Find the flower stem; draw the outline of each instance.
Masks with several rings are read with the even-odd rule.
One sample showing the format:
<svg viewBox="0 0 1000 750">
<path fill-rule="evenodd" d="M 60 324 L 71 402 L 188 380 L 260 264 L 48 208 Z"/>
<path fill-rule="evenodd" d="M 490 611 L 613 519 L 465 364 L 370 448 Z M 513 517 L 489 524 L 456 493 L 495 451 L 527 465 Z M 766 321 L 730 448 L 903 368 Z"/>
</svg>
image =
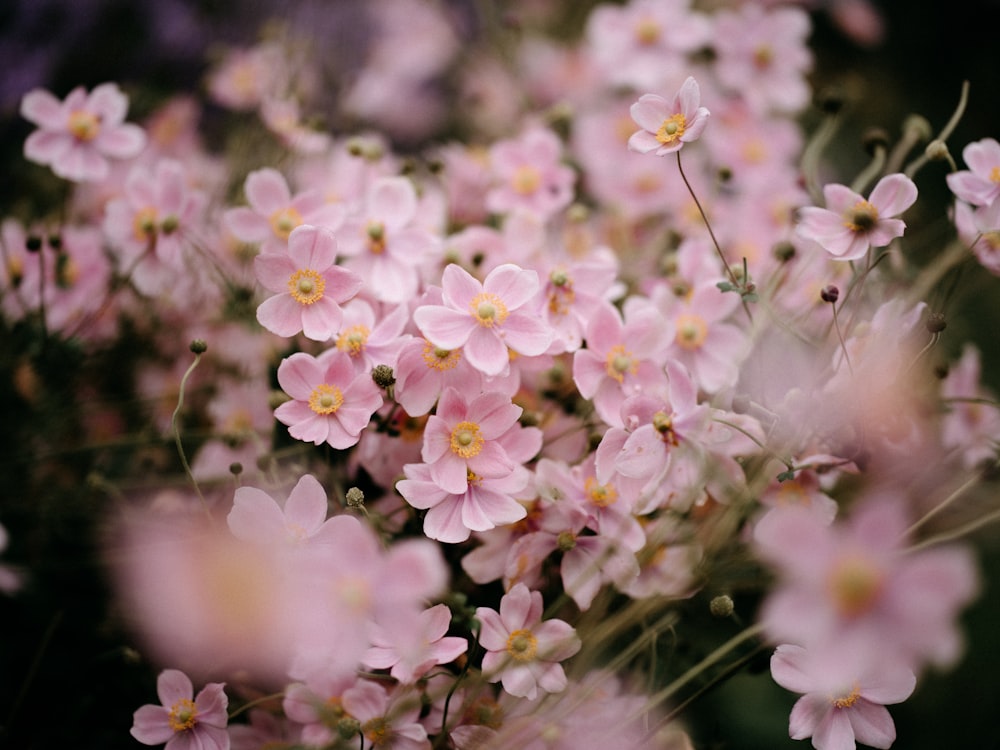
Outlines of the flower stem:
<svg viewBox="0 0 1000 750">
<path fill-rule="evenodd" d="M 190 467 L 182 444 L 178 422 L 179 415 L 183 407 L 185 390 L 188 379 L 200 362 L 201 354 L 196 352 L 194 360 L 187 370 L 182 378 L 179 389 L 177 405 L 171 417 L 171 424 L 174 435 L 177 450 L 184 469 L 196 492 L 206 515 L 211 519 L 208 503 L 203 495 Z"/>
</svg>

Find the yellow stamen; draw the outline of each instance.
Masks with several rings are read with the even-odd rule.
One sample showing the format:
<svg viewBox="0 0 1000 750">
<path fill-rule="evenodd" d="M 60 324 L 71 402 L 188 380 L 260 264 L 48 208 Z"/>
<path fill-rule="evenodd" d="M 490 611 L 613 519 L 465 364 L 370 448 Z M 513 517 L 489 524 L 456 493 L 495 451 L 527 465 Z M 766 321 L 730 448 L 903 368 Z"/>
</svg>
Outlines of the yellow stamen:
<svg viewBox="0 0 1000 750">
<path fill-rule="evenodd" d="M 673 446 L 677 446 L 679 442 L 677 435 L 673 428 L 672 415 L 669 415 L 662 411 L 659 411 L 654 414 L 652 422 L 654 429 L 661 434 L 663 441 Z"/>
<path fill-rule="evenodd" d="M 506 651 L 516 661 L 521 662 L 525 662 L 534 660 L 537 654 L 537 640 L 531 631 L 526 629 L 519 629 L 512 632 L 507 640 Z"/>
<path fill-rule="evenodd" d="M 450 445 L 452 452 L 464 459 L 474 457 L 480 453 L 485 442 L 477 423 L 466 421 L 462 421 L 456 425 L 451 434 Z"/>
<path fill-rule="evenodd" d="M 516 169 L 511 177 L 510 183 L 514 191 L 522 195 L 530 195 L 536 192 L 541 184 L 541 175 L 538 169 L 529 165 L 521 165 Z"/>
<path fill-rule="evenodd" d="M 995 166 L 991 169 L 989 178 L 992 182 L 996 183 L 1000 183 L 1000 166 Z"/>
<path fill-rule="evenodd" d="M 190 699 L 181 699 L 171 706 L 168 716 L 168 723 L 173 731 L 179 732 L 191 729 L 196 725 L 198 712 L 195 703 Z"/>
<path fill-rule="evenodd" d="M 497 295 L 483 292 L 472 299 L 469 305 L 472 314 L 480 325 L 487 327 L 491 327 L 502 324 L 507 318 L 509 314 L 507 307 Z"/>
<path fill-rule="evenodd" d="M 861 615 L 871 610 L 879 598 L 883 589 L 884 575 L 874 562 L 860 555 L 851 555 L 840 560 L 829 574 L 827 582 L 837 611 L 844 617 L 851 618 Z"/>
<path fill-rule="evenodd" d="M 339 335 L 336 344 L 337 348 L 341 351 L 345 351 L 352 357 L 358 356 L 363 350 L 367 341 L 370 331 L 366 326 L 358 324 L 349 328 Z"/>
<path fill-rule="evenodd" d="M 301 214 L 292 206 L 276 211 L 268 218 L 273 232 L 277 237 L 283 241 L 287 241 L 290 234 L 294 229 L 302 224 L 303 220 Z"/>
<path fill-rule="evenodd" d="M 309 399 L 309 406 L 316 413 L 320 415 L 325 415 L 334 414 L 340 407 L 343 403 L 343 395 L 341 390 L 336 385 L 322 384 L 314 388 Z"/>
<path fill-rule="evenodd" d="M 368 223 L 365 231 L 365 235 L 369 251 L 375 254 L 380 254 L 384 252 L 386 247 L 385 227 L 382 222 L 373 221 Z"/>
<path fill-rule="evenodd" d="M 82 110 L 76 110 L 69 114 L 67 126 L 71 134 L 78 140 L 84 142 L 88 142 L 96 138 L 100 131 L 100 119 L 92 113 Z"/>
<path fill-rule="evenodd" d="M 656 138 L 658 142 L 664 145 L 670 144 L 678 140 L 684 135 L 686 128 L 686 116 L 682 113 L 677 113 L 664 120 L 656 134 Z"/>
<path fill-rule="evenodd" d="M 847 695 L 831 699 L 832 705 L 837 708 L 848 708 L 854 705 L 860 698 L 860 687 L 858 683 L 854 683 L 851 692 Z"/>
<path fill-rule="evenodd" d="M 635 375 L 637 373 L 638 365 L 633 359 L 631 352 L 626 350 L 624 345 L 616 345 L 610 349 L 606 357 L 606 370 L 609 376 L 621 383 L 623 382 L 625 374 Z"/>
<path fill-rule="evenodd" d="M 675 340 L 678 345 L 684 349 L 691 351 L 699 349 L 704 343 L 708 334 L 708 325 L 702 317 L 689 313 L 685 313 L 678 316 L 676 320 L 676 335 Z"/>
<path fill-rule="evenodd" d="M 656 43 L 659 39 L 661 34 L 661 27 L 654 19 L 648 18 L 643 18 L 635 25 L 634 29 L 636 41 L 643 46 L 649 46 Z"/>
<path fill-rule="evenodd" d="M 388 743 L 392 735 L 392 729 L 384 717 L 377 717 L 369 720 L 362 725 L 361 730 L 364 735 L 373 746 L 379 746 Z"/>
<path fill-rule="evenodd" d="M 617 502 L 618 498 L 617 492 L 612 484 L 599 484 L 595 477 L 588 477 L 585 481 L 584 490 L 591 502 L 600 507 L 607 507 Z"/>
<path fill-rule="evenodd" d="M 879 218 L 879 214 L 877 208 L 867 201 L 858 201 L 849 212 L 844 215 L 844 226 L 854 232 L 865 232 L 871 230 L 876 224 Z"/>
<path fill-rule="evenodd" d="M 146 207 L 139 210 L 135 215 L 133 222 L 133 235 L 137 241 L 145 243 L 156 234 L 156 227 L 158 216 L 157 210 L 152 207 Z"/>
<path fill-rule="evenodd" d="M 423 358 L 428 367 L 441 371 L 445 371 L 453 369 L 457 364 L 461 357 L 461 350 L 448 350 L 436 347 L 431 342 L 426 342 L 423 351 Z"/>
<path fill-rule="evenodd" d="M 323 297 L 325 286 L 325 280 L 317 271 L 310 269 L 299 269 L 288 279 L 287 286 L 293 299 L 303 305 L 311 305 Z"/>
</svg>

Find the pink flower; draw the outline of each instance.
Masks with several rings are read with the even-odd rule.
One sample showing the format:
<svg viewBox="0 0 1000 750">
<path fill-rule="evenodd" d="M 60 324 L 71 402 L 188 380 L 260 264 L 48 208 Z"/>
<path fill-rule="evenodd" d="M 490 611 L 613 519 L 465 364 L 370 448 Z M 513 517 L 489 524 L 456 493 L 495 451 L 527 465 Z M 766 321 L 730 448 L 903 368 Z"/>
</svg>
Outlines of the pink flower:
<svg viewBox="0 0 1000 750">
<path fill-rule="evenodd" d="M 679 151 L 685 143 L 697 140 L 706 126 L 710 113 L 708 109 L 700 106 L 700 88 L 693 77 L 688 77 L 670 103 L 656 94 L 644 94 L 630 108 L 632 119 L 643 129 L 631 135 L 628 145 L 631 150 L 641 153 L 655 152 L 658 157 Z"/>
<path fill-rule="evenodd" d="M 499 439 L 515 428 L 523 410 L 502 393 L 493 391 L 482 394 L 468 401 L 455 389 L 447 388 L 442 394 L 435 414 L 430 417 L 425 428 L 422 458 L 429 465 L 430 479 L 447 492 L 455 494 L 466 493 L 471 479 L 507 477 L 517 466 Z"/>
<path fill-rule="evenodd" d="M 230 530 L 238 539 L 280 547 L 298 548 L 310 544 L 329 542 L 335 532 L 334 524 L 326 522 L 328 500 L 326 492 L 317 479 L 310 475 L 304 475 L 298 481 L 282 507 L 271 496 L 257 488 L 245 486 L 237 488 L 232 509 L 226 519 Z"/>
<path fill-rule="evenodd" d="M 289 433 L 293 438 L 318 445 L 325 442 L 341 450 L 355 445 L 374 412 L 382 405 L 382 397 L 379 389 L 368 374 L 357 375 L 349 355 L 333 348 L 317 358 L 305 353 L 296 353 L 282 361 L 277 373 L 278 384 L 294 400 L 281 404 L 275 411 L 275 417 L 289 428 Z"/>
<path fill-rule="evenodd" d="M 324 341 L 330 338 L 339 328 L 343 319 L 341 304 L 354 297 L 361 289 L 362 281 L 355 273 L 336 265 L 337 247 L 335 236 L 330 229 L 302 224 L 289 234 L 287 252 L 263 252 L 254 259 L 254 269 L 258 280 L 267 290 L 277 293 L 260 304 L 257 311 L 257 319 L 266 329 L 280 336 L 291 337 L 302 331 L 309 339 Z"/>
<path fill-rule="evenodd" d="M 428 538 L 448 543 L 459 543 L 467 540 L 472 531 L 487 531 L 497 527 L 514 523 L 526 517 L 526 509 L 514 498 L 513 493 L 519 492 L 527 486 L 529 479 L 528 470 L 516 465 L 512 471 L 502 476 L 486 478 L 467 472 L 467 488 L 462 492 L 450 492 L 442 488 L 433 478 L 431 468 L 426 464 L 408 464 L 403 467 L 406 478 L 397 482 L 396 489 L 410 505 L 419 509 L 428 509 L 424 519 L 424 532 Z"/>
<path fill-rule="evenodd" d="M 467 393 L 480 392 L 483 375 L 470 365 L 460 350 L 448 350 L 436 347 L 424 338 L 415 337 L 402 345 L 395 368 L 397 401 L 410 416 L 419 416 L 429 413 L 439 397 L 443 389 L 450 386 Z"/>
<path fill-rule="evenodd" d="M 906 225 L 901 219 L 892 218 L 904 213 L 917 199 L 917 189 L 914 183 L 903 174 L 892 174 L 882 178 L 872 191 L 868 200 L 843 185 L 829 184 L 824 187 L 825 208 L 809 206 L 801 209 L 800 220 L 797 230 L 800 235 L 816 242 L 838 260 L 855 260 L 864 256 L 871 247 L 885 247 L 895 238 L 903 235 Z"/>
<path fill-rule="evenodd" d="M 501 375 L 510 370 L 508 348 L 524 356 L 536 356 L 546 352 L 554 334 L 527 305 L 535 298 L 539 288 L 537 273 L 511 264 L 504 264 L 492 270 L 482 284 L 458 265 L 449 264 L 442 273 L 443 305 L 425 305 L 414 310 L 413 318 L 423 335 L 437 347 L 446 350 L 462 348 L 465 356 L 474 367 L 489 376 Z"/>
<path fill-rule="evenodd" d="M 395 690 L 392 695 L 375 682 L 359 681 L 356 685 L 345 691 L 342 697 L 342 705 L 347 714 L 360 722 L 360 732 L 362 736 L 361 750 L 430 750 L 431 746 L 424 726 L 419 723 L 420 701 Z"/>
<path fill-rule="evenodd" d="M 948 186 L 957 197 L 974 205 L 985 206 L 994 203 L 1000 195 L 1000 144 L 992 137 L 968 144 L 963 150 L 963 158 L 970 169 L 955 172 L 946 176 Z"/>
<path fill-rule="evenodd" d="M 337 229 L 343 221 L 343 207 L 327 202 L 318 190 L 307 190 L 293 196 L 285 179 L 277 170 L 266 168 L 249 173 L 246 179 L 244 189 L 250 207 L 238 207 L 226 211 L 224 218 L 227 226 L 237 238 L 244 242 L 261 243 L 261 252 L 280 252 L 285 251 L 291 232 L 303 223 Z"/>
<path fill-rule="evenodd" d="M 542 622 L 543 601 L 541 593 L 529 590 L 524 584 L 518 583 L 501 599 L 499 612 L 485 607 L 476 608 L 476 616 L 482 624 L 480 643 L 486 650 L 482 664 L 483 672 L 489 682 L 501 681 L 505 691 L 515 696 L 534 699 L 540 690 L 550 693 L 561 692 L 568 683 L 560 662 L 579 652 L 582 643 L 569 623 L 556 619 Z"/>
<path fill-rule="evenodd" d="M 50 166 L 57 176 L 76 182 L 102 180 L 109 174 L 108 158 L 129 159 L 139 154 L 145 146 L 146 136 L 138 125 L 124 123 L 129 100 L 113 82 L 97 86 L 89 95 L 83 87 L 75 88 L 62 103 L 47 91 L 36 89 L 27 93 L 21 101 L 21 115 L 40 128 L 29 136 L 24 145 L 24 157 L 37 163 Z"/>
<path fill-rule="evenodd" d="M 370 634 L 372 644 L 362 661 L 367 667 L 375 669 L 390 669 L 390 675 L 404 684 L 413 684 L 436 665 L 450 663 L 468 650 L 468 643 L 465 638 L 446 635 L 451 623 L 451 612 L 445 604 L 439 604 L 419 613 L 416 618 L 404 616 L 410 613 L 394 613 L 385 617 L 384 621 L 374 625 Z"/>
<path fill-rule="evenodd" d="M 573 197 L 573 186 L 575 175 L 572 169 L 560 163 L 562 147 L 558 137 L 552 131 L 539 128 L 527 132 L 517 139 L 500 141 L 490 149 L 490 163 L 497 185 L 486 194 L 486 207 L 494 213 L 504 213 L 519 210 L 527 211 L 544 219 L 569 205 Z"/>
<path fill-rule="evenodd" d="M 224 691 L 224 683 L 209 683 L 194 697 L 192 681 L 182 672 L 171 668 L 161 672 L 157 680 L 157 693 L 162 705 L 145 705 L 135 711 L 133 725 L 130 734 L 142 744 L 153 745 L 165 743 L 167 750 L 229 750 L 230 739 L 226 729 L 228 699 Z"/>
<path fill-rule="evenodd" d="M 862 662 L 858 656 L 835 652 L 817 654 L 795 645 L 780 645 L 771 658 L 772 678 L 780 685 L 791 691 L 804 694 L 793 707 L 789 721 L 789 734 L 792 739 L 801 740 L 812 736 L 812 744 L 818 750 L 854 750 L 856 740 L 875 748 L 890 748 L 896 737 L 895 727 L 885 705 L 903 702 L 911 695 L 916 683 L 915 674 L 904 665 Z"/>
</svg>

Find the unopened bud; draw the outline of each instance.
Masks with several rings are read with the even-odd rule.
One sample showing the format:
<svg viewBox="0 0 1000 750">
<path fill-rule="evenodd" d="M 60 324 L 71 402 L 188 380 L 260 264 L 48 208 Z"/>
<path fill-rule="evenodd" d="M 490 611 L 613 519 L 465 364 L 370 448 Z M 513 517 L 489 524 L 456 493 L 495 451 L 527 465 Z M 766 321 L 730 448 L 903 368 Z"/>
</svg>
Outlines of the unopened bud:
<svg viewBox="0 0 1000 750">
<path fill-rule="evenodd" d="M 238 462 L 234 462 L 230 464 L 229 469 L 230 473 L 235 476 L 239 476 L 243 471 L 243 467 L 242 463 Z"/>
<path fill-rule="evenodd" d="M 787 262 L 794 258 L 796 253 L 795 247 L 790 242 L 784 241 L 776 244 L 772 249 L 772 254 L 774 258 L 783 263 Z"/>
<path fill-rule="evenodd" d="M 189 345 L 190 351 L 196 354 L 201 354 L 207 351 L 207 344 L 205 340 L 201 339 L 193 339 Z"/>
<path fill-rule="evenodd" d="M 558 535 L 557 540 L 558 548 L 565 553 L 576 547 L 576 535 L 569 531 L 565 531 Z"/>
<path fill-rule="evenodd" d="M 42 238 L 36 235 L 30 235 L 26 238 L 25 245 L 26 249 L 30 252 L 38 252 L 42 246 Z"/>
<path fill-rule="evenodd" d="M 925 150 L 925 154 L 928 159 L 938 161 L 947 160 L 950 156 L 948 148 L 945 142 L 939 139 L 935 139 L 928 144 Z"/>
<path fill-rule="evenodd" d="M 947 323 L 945 315 L 939 312 L 931 313 L 925 323 L 926 330 L 932 334 L 937 334 L 943 331 L 947 327 Z"/>
<path fill-rule="evenodd" d="M 365 498 L 363 491 L 359 488 L 355 486 L 348 489 L 345 497 L 347 506 L 353 508 L 359 508 L 364 506 Z"/>
<path fill-rule="evenodd" d="M 392 366 L 381 364 L 374 367 L 372 371 L 372 379 L 380 388 L 387 389 L 394 385 L 396 381 Z"/>
<path fill-rule="evenodd" d="M 815 100 L 815 104 L 824 112 L 831 115 L 839 113 L 844 105 L 844 94 L 839 88 L 829 87 L 817 93 Z"/>
<path fill-rule="evenodd" d="M 729 595 L 720 595 L 713 598 L 710 602 L 710 611 L 713 616 L 721 618 L 726 618 L 731 616 L 734 611 L 734 603 L 732 599 Z"/>
<path fill-rule="evenodd" d="M 924 117 L 917 114 L 911 114 L 904 120 L 903 131 L 912 134 L 921 141 L 928 141 L 932 136 L 933 132 L 930 122 Z"/>
<path fill-rule="evenodd" d="M 873 156 L 880 149 L 884 149 L 888 147 L 889 139 L 889 135 L 884 129 L 877 127 L 873 127 L 866 130 L 862 136 L 862 144 L 865 150 L 868 154 Z"/>
<path fill-rule="evenodd" d="M 839 288 L 834 285 L 827 285 L 821 290 L 820 295 L 822 301 L 832 304 L 837 302 L 839 298 Z"/>
<path fill-rule="evenodd" d="M 62 248 L 62 239 L 60 235 L 56 234 L 53 234 L 48 237 L 48 243 L 51 248 L 58 251 Z"/>
<path fill-rule="evenodd" d="M 359 734 L 361 730 L 361 725 L 360 721 L 352 717 L 345 716 L 337 721 L 336 727 L 337 733 L 343 740 L 347 741 L 356 738 Z"/>
</svg>

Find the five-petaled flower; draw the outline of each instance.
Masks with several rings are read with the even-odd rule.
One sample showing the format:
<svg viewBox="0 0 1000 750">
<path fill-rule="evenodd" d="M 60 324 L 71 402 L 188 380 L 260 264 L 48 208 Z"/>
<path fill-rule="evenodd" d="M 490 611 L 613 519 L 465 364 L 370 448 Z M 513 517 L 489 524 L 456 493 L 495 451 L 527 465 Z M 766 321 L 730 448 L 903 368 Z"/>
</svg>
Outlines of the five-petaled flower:
<svg viewBox="0 0 1000 750">
<path fill-rule="evenodd" d="M 83 87 L 77 87 L 61 102 L 48 91 L 36 89 L 27 93 L 21 101 L 21 115 L 39 127 L 24 143 L 24 157 L 37 163 L 50 166 L 56 175 L 75 182 L 100 180 L 106 178 L 110 169 L 108 158 L 127 159 L 137 156 L 146 145 L 146 135 L 139 126 L 124 122 L 129 100 L 114 82 L 97 86 L 89 95 Z"/>
<path fill-rule="evenodd" d="M 817 243 L 838 260 L 855 260 L 864 256 L 871 247 L 883 247 L 904 233 L 906 224 L 896 217 L 903 213 L 917 200 L 917 189 L 912 180 L 902 174 L 892 174 L 884 177 L 878 182 L 867 200 L 847 187 L 839 184 L 829 184 L 824 187 L 825 208 L 810 206 L 800 209 L 800 221 L 797 230 L 800 235 Z"/>
<path fill-rule="evenodd" d="M 167 750 L 228 750 L 231 741 L 226 729 L 228 721 L 227 709 L 229 700 L 224 691 L 224 683 L 209 683 L 195 696 L 190 678 L 179 670 L 168 669 L 161 672 L 157 680 L 157 693 L 162 705 L 144 705 L 135 711 L 131 735 L 142 744 L 155 745 L 166 743 Z"/>
<path fill-rule="evenodd" d="M 655 94 L 644 94 L 630 108 L 632 118 L 642 129 L 632 134 L 628 143 L 629 149 L 641 153 L 654 152 L 658 157 L 679 151 L 685 143 L 697 140 L 706 126 L 710 113 L 708 109 L 700 105 L 700 89 L 694 78 L 688 77 L 671 102 Z"/>
</svg>

